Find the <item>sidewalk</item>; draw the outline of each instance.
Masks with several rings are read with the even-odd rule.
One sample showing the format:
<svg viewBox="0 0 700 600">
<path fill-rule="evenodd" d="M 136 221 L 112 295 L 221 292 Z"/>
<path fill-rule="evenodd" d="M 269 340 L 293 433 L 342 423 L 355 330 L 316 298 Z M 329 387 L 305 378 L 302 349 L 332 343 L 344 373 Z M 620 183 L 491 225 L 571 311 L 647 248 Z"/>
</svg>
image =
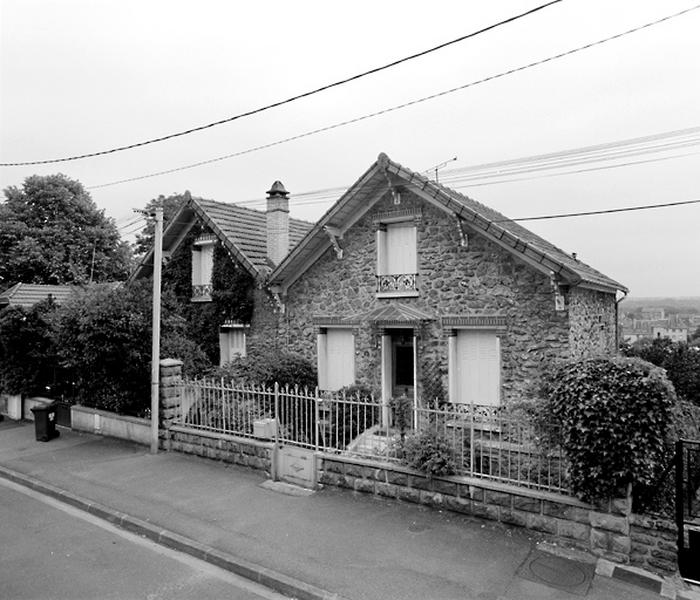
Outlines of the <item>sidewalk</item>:
<svg viewBox="0 0 700 600">
<path fill-rule="evenodd" d="M 549 582 L 557 579 L 570 587 L 561 589 L 535 581 L 539 569 L 527 565 L 538 554 L 534 539 L 522 531 L 511 531 L 490 522 L 331 488 L 309 494 L 295 494 L 284 486 L 264 487 L 266 480 L 257 472 L 176 453 L 149 454 L 145 447 L 62 429 L 60 438 L 47 443 L 35 442 L 33 425 L 12 423 L 0 422 L 0 476 L 59 488 L 44 490 L 55 496 L 62 490 L 69 492 L 72 503 L 96 503 L 109 509 L 102 515 L 149 536 L 148 529 L 174 545 L 192 542 L 214 561 L 224 565 L 227 557 L 263 577 L 276 577 L 303 597 L 306 583 L 309 598 L 335 595 L 354 600 L 399 599 L 403 600 L 448 599 L 513 600 L 582 599 L 587 583 L 573 589 L 571 578 L 593 570 L 593 565 L 564 567 L 562 573 L 549 573 Z M 659 599 L 659 595 L 614 579 L 595 575 L 585 597 L 594 600 Z"/>
</svg>

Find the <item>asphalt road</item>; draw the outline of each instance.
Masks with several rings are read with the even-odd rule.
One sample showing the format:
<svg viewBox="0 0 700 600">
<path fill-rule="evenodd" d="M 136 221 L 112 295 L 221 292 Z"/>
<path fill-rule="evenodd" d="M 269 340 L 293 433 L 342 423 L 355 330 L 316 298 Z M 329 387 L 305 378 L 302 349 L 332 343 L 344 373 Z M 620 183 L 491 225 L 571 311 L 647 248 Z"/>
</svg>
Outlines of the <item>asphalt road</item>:
<svg viewBox="0 0 700 600">
<path fill-rule="evenodd" d="M 118 599 L 174 600 L 179 599 L 281 600 L 285 597 L 247 580 L 198 560 L 165 548 L 109 524 L 83 512 L 6 481 L 0 479 L 0 596 L 3 600 Z"/>
</svg>

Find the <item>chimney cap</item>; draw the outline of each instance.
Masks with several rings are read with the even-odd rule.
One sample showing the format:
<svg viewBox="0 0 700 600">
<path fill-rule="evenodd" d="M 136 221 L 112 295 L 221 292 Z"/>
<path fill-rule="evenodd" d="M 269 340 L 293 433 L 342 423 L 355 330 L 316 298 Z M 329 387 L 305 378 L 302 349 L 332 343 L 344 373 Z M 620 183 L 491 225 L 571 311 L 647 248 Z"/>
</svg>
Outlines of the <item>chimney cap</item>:
<svg viewBox="0 0 700 600">
<path fill-rule="evenodd" d="M 281 196 L 285 198 L 290 194 L 285 188 L 281 181 L 277 180 L 272 185 L 270 189 L 266 192 L 269 197 L 277 196 Z"/>
</svg>

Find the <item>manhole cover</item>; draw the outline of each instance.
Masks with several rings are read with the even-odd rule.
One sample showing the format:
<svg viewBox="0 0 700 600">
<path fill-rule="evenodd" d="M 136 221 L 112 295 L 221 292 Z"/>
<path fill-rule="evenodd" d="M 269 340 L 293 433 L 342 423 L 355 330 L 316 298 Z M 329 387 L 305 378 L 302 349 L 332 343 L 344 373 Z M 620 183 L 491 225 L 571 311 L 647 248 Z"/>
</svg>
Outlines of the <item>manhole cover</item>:
<svg viewBox="0 0 700 600">
<path fill-rule="evenodd" d="M 421 533 L 430 529 L 430 527 L 424 524 L 415 522 L 412 522 L 408 527 L 408 531 L 414 533 Z"/>
<path fill-rule="evenodd" d="M 594 571 L 594 565 L 590 563 L 585 563 L 561 557 L 539 550 L 533 550 L 519 569 L 517 574 L 521 577 L 530 581 L 541 583 L 579 595 L 586 595 L 590 586 Z"/>
</svg>

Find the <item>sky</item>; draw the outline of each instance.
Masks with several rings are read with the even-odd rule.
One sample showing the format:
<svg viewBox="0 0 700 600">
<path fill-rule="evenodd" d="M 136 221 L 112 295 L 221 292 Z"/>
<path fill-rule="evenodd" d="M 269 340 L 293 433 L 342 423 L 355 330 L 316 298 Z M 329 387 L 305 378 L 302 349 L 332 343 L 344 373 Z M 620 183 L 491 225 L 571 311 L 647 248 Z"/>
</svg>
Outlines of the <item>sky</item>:
<svg viewBox="0 0 700 600">
<path fill-rule="evenodd" d="M 691 140 L 684 148 L 562 170 L 544 170 L 502 180 L 461 181 L 458 169 L 697 127 L 700 121 L 700 9 L 573 54 L 400 109 L 284 143 L 277 142 L 487 78 L 605 38 L 694 6 L 697 0 L 563 0 L 529 16 L 405 63 L 280 107 L 191 134 L 126 151 L 57 164 L 0 167 L 0 187 L 19 186 L 28 175 L 62 173 L 81 182 L 129 240 L 140 226 L 133 211 L 157 196 L 188 191 L 197 196 L 264 209 L 265 191 L 278 179 L 289 189 L 291 216 L 314 221 L 384 152 L 393 160 L 419 173 L 450 160 L 437 174 L 442 182 L 512 218 L 601 210 L 699 199 L 700 147 Z M 273 103 L 417 53 L 544 4 L 546 0 L 485 2 L 411 1 L 355 2 L 179 0 L 0 0 L 0 163 L 45 160 L 107 150 L 200 126 Z M 700 296 L 700 203 L 659 209 L 527 222 L 523 225 L 628 287 L 632 296 Z M 242 154 L 198 167 L 124 183 L 105 185 L 237 153 Z"/>
</svg>

